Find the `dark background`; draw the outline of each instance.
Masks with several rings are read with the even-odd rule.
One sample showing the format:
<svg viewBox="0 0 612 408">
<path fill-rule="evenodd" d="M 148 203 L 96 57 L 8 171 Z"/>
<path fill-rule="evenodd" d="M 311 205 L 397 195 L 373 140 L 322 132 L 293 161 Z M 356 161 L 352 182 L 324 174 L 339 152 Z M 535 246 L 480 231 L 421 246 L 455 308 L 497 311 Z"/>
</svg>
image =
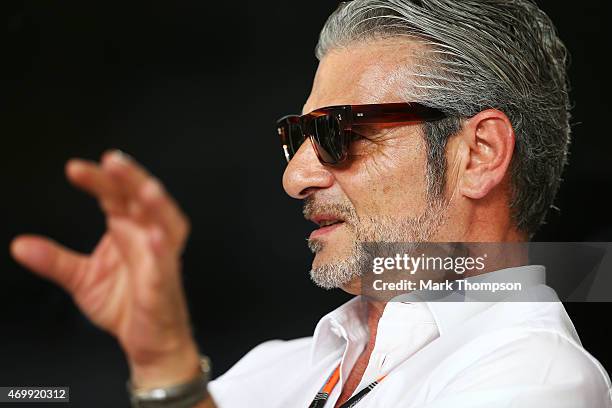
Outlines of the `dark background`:
<svg viewBox="0 0 612 408">
<path fill-rule="evenodd" d="M 307 276 L 311 257 L 304 240 L 312 227 L 301 217 L 301 204 L 284 195 L 280 181 L 284 165 L 273 126 L 277 116 L 299 112 L 308 94 L 317 63 L 313 53 L 320 28 L 337 3 L 333 1 L 208 2 L 200 0 L 134 2 L 48 1 L 0 2 L 1 45 L 0 132 L 2 143 L 2 236 L 0 296 L 0 385 L 71 385 L 72 407 L 119 407 L 128 404 L 124 386 L 128 373 L 121 352 L 113 339 L 86 322 L 63 291 L 21 269 L 9 257 L 8 248 L 11 237 L 22 232 L 44 233 L 77 250 L 91 251 L 103 230 L 103 218 L 94 200 L 69 186 L 63 175 L 64 161 L 73 156 L 97 159 L 106 148 L 120 148 L 138 159 L 163 180 L 193 221 L 193 232 L 185 255 L 183 272 L 195 329 L 201 349 L 213 359 L 217 375 L 223 373 L 248 350 L 266 339 L 310 336 L 318 318 L 349 298 L 340 291 L 327 292 L 314 287 Z M 610 109 L 609 67 L 602 61 L 609 52 L 611 3 L 602 0 L 577 3 L 549 1 L 539 3 L 551 15 L 573 56 L 574 142 L 565 181 L 556 204 L 562 211 L 553 214 L 535 239 L 543 241 L 612 241 L 612 220 L 607 197 L 612 183 L 609 125 Z M 611 335 L 600 328 L 612 310 L 612 304 L 566 304 L 586 348 L 608 368 L 612 368 Z"/>
</svg>

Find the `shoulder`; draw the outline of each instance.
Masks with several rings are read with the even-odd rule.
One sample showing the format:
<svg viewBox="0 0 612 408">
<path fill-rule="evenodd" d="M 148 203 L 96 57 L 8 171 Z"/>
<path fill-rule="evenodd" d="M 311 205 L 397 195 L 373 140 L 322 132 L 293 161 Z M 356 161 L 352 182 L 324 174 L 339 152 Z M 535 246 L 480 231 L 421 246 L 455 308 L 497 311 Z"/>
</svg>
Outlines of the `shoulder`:
<svg viewBox="0 0 612 408">
<path fill-rule="evenodd" d="M 599 362 L 583 348 L 581 344 L 565 334 L 554 330 L 538 328 L 509 328 L 481 336 L 457 351 L 471 357 L 468 369 L 483 367 L 494 364 L 497 369 L 506 373 L 514 371 L 523 378 L 529 378 L 540 383 L 548 383 L 558 381 L 569 381 L 572 377 L 610 384 L 607 374 Z"/>
<path fill-rule="evenodd" d="M 238 386 L 244 387 L 243 391 L 249 388 L 255 388 L 269 384 L 273 381 L 278 384 L 282 380 L 291 380 L 290 376 L 304 371 L 309 363 L 312 337 L 306 337 L 293 340 L 272 340 L 262 343 L 251 350 L 224 374 L 209 384 L 212 395 L 230 392 Z M 281 379 L 278 373 L 283 373 Z"/>
<path fill-rule="evenodd" d="M 226 373 L 221 377 L 229 377 L 255 371 L 277 370 L 285 366 L 306 365 L 308 362 L 312 337 L 307 337 L 291 340 L 272 340 L 262 343 L 251 350 L 242 358 Z"/>
<path fill-rule="evenodd" d="M 530 323 L 508 327 L 486 333 L 459 347 L 439 368 L 446 380 L 439 390 L 441 395 L 455 395 L 463 393 L 483 390 L 496 391 L 519 406 L 533 406 L 537 401 L 558 402 L 561 406 L 584 407 L 610 407 L 610 380 L 605 370 L 599 362 L 583 348 L 578 339 L 571 333 L 550 324 L 544 324 L 536 319 Z"/>
</svg>

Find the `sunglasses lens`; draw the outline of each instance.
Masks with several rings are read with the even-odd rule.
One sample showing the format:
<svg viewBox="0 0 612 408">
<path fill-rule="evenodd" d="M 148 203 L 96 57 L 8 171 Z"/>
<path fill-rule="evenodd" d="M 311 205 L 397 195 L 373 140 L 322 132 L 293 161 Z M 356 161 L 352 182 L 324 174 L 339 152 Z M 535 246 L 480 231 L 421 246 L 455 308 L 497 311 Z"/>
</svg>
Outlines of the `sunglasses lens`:
<svg viewBox="0 0 612 408">
<path fill-rule="evenodd" d="M 340 119 L 332 115 L 326 115 L 313 118 L 312 129 L 313 141 L 318 152 L 321 161 L 328 164 L 337 164 L 346 158 L 347 150 L 346 135 L 340 123 Z"/>
<path fill-rule="evenodd" d="M 304 135 L 300 126 L 294 118 L 284 118 L 278 122 L 278 129 L 284 154 L 288 163 L 295 154 L 305 139 Z"/>
<path fill-rule="evenodd" d="M 300 147 L 305 140 L 305 137 L 303 131 L 298 123 L 289 123 L 288 130 L 288 145 L 290 153 L 291 158 L 293 157 Z"/>
</svg>

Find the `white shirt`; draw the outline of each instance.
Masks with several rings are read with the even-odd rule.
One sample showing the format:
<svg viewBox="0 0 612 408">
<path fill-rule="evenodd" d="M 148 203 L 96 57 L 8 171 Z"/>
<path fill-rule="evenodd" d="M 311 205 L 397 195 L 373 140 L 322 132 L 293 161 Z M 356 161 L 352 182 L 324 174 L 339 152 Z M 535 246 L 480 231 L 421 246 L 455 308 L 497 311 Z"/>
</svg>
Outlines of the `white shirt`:
<svg viewBox="0 0 612 408">
<path fill-rule="evenodd" d="M 553 301 L 539 302 L 388 302 L 378 324 L 375 346 L 357 392 L 384 374 L 386 378 L 357 404 L 355 408 L 480 408 L 530 407 L 605 408 L 612 407 L 610 378 L 598 361 L 585 351 L 563 306 L 550 288 L 539 284 L 537 291 Z M 363 298 L 357 297 L 321 318 L 312 337 L 288 341 L 275 340 L 263 343 L 252 350 L 225 374 L 210 383 L 209 389 L 219 408 L 306 408 L 337 365 L 341 364 L 340 381 L 331 394 L 326 407 L 334 407 L 344 383 L 368 340 Z M 544 268 L 538 265 L 511 269 L 527 278 L 544 273 Z"/>
</svg>

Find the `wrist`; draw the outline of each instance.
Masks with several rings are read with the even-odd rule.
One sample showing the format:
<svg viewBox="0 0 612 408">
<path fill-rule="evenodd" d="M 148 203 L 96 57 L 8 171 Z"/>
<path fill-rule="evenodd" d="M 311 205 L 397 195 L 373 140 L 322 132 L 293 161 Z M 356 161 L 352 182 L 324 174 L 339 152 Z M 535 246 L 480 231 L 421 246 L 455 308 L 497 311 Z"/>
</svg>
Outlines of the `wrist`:
<svg viewBox="0 0 612 408">
<path fill-rule="evenodd" d="M 200 363 L 200 369 L 197 375 L 188 381 L 162 387 L 156 387 L 143 389 L 135 387 L 134 384 L 128 381 L 127 388 L 130 395 L 131 404 L 133 408 L 211 408 L 215 406 L 208 392 L 207 387 L 211 371 L 211 366 L 209 358 L 205 356 L 201 356 Z"/>
<path fill-rule="evenodd" d="M 189 341 L 171 350 L 157 354 L 153 357 L 137 360 L 128 358 L 128 364 L 130 369 L 131 381 L 134 387 L 144 389 L 160 387 L 183 383 L 189 381 L 199 375 L 201 371 L 200 358 L 199 351 L 194 341 Z"/>
</svg>

